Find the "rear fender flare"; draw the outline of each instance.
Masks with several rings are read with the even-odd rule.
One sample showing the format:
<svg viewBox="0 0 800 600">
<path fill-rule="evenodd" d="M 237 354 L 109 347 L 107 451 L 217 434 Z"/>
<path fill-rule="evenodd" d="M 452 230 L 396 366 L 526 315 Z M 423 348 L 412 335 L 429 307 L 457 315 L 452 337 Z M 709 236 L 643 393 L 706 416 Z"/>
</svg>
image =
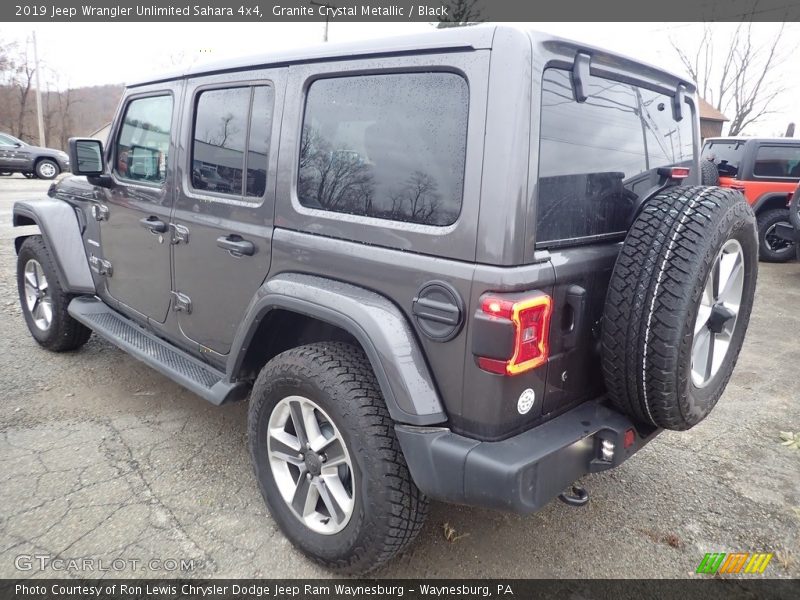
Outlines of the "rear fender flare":
<svg viewBox="0 0 800 600">
<path fill-rule="evenodd" d="M 408 321 L 398 308 L 385 297 L 360 287 L 320 277 L 295 273 L 283 273 L 268 280 L 258 291 L 249 306 L 232 346 L 227 375 L 229 380 L 234 381 L 240 372 L 249 346 L 261 322 L 271 310 L 281 309 L 300 313 L 341 328 L 349 333 L 361 344 L 374 371 L 391 417 L 397 422 L 420 426 L 441 423 L 447 419 L 431 374 Z"/>
</svg>

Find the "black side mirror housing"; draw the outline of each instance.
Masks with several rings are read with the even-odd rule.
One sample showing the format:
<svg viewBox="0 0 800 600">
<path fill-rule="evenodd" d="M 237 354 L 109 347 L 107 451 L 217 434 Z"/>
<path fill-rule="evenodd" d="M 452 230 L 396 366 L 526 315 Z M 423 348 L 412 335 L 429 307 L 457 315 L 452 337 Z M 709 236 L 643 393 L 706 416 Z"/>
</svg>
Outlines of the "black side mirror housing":
<svg viewBox="0 0 800 600">
<path fill-rule="evenodd" d="M 86 138 L 69 138 L 69 150 L 71 171 L 74 175 L 95 176 L 100 176 L 104 174 L 106 170 L 106 166 L 104 161 L 102 144 L 99 140 Z"/>
</svg>

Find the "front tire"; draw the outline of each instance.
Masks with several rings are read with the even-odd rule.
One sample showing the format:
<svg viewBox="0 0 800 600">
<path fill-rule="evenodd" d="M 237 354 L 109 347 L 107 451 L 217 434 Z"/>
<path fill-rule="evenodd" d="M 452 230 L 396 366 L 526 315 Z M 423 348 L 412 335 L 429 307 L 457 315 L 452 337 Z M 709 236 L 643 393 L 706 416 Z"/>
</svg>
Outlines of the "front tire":
<svg viewBox="0 0 800 600">
<path fill-rule="evenodd" d="M 359 348 L 339 341 L 306 345 L 289 350 L 272 359 L 262 370 L 252 391 L 248 419 L 248 439 L 251 458 L 262 495 L 274 519 L 290 541 L 313 560 L 329 568 L 352 574 L 363 574 L 380 566 L 407 547 L 420 531 L 427 514 L 427 500 L 413 483 L 394 432 L 394 428 L 368 360 Z"/>
<path fill-rule="evenodd" d="M 35 172 L 36 176 L 41 179 L 48 180 L 54 179 L 60 172 L 60 169 L 58 165 L 55 161 L 48 159 L 42 159 L 36 163 Z"/>
<path fill-rule="evenodd" d="M 73 296 L 66 293 L 61 286 L 51 255 L 41 236 L 36 235 L 26 238 L 19 250 L 17 265 L 18 290 L 24 318 L 31 334 L 40 345 L 49 350 L 59 352 L 74 350 L 85 344 L 91 336 L 91 330 L 71 317 L 67 311 L 68 305 Z"/>
<path fill-rule="evenodd" d="M 780 263 L 787 262 L 795 258 L 795 249 L 793 243 L 778 237 L 774 232 L 779 223 L 785 223 L 791 225 L 790 213 L 788 209 L 774 209 L 760 213 L 757 217 L 757 221 L 759 244 L 759 259 L 765 262 Z"/>
</svg>

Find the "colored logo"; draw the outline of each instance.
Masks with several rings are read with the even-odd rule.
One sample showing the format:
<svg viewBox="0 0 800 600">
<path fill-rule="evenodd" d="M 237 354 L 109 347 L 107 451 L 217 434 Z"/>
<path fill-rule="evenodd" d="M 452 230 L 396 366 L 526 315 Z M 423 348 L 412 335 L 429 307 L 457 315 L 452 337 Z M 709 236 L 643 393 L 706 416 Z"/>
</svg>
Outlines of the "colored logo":
<svg viewBox="0 0 800 600">
<path fill-rule="evenodd" d="M 697 568 L 696 573 L 711 574 L 737 574 L 741 573 L 752 574 L 762 574 L 773 557 L 773 553 L 706 553 L 700 564 Z"/>
</svg>

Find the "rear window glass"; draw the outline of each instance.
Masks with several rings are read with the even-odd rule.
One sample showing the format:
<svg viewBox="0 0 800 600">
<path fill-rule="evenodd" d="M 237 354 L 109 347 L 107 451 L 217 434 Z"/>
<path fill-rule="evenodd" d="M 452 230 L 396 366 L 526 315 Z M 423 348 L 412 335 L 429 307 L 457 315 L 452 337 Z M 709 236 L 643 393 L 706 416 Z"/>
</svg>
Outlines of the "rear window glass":
<svg viewBox="0 0 800 600">
<path fill-rule="evenodd" d="M 463 77 L 450 73 L 408 73 L 315 80 L 308 90 L 299 157 L 297 192 L 300 203 L 306 207 L 400 221 L 442 226 L 454 223 L 460 212 L 463 192 L 468 108 L 468 87 Z"/>
<path fill-rule="evenodd" d="M 672 97 L 632 85 L 590 76 L 586 90 L 589 99 L 581 103 L 574 101 L 570 71 L 547 68 L 543 80 L 537 214 L 537 245 L 557 242 L 567 243 L 591 236 L 612 236 L 624 232 L 640 195 L 658 182 L 656 171 L 659 167 L 693 163 L 694 149 L 691 109 L 686 104 L 682 121 L 675 121 L 672 109 Z"/>
<path fill-rule="evenodd" d="M 757 151 L 754 169 L 754 176 L 767 177 L 800 178 L 800 146 L 785 146 L 760 146 Z"/>
<path fill-rule="evenodd" d="M 713 161 L 722 176 L 736 177 L 744 151 L 745 141 L 730 140 L 725 141 L 709 141 L 703 146 L 702 158 Z"/>
</svg>

